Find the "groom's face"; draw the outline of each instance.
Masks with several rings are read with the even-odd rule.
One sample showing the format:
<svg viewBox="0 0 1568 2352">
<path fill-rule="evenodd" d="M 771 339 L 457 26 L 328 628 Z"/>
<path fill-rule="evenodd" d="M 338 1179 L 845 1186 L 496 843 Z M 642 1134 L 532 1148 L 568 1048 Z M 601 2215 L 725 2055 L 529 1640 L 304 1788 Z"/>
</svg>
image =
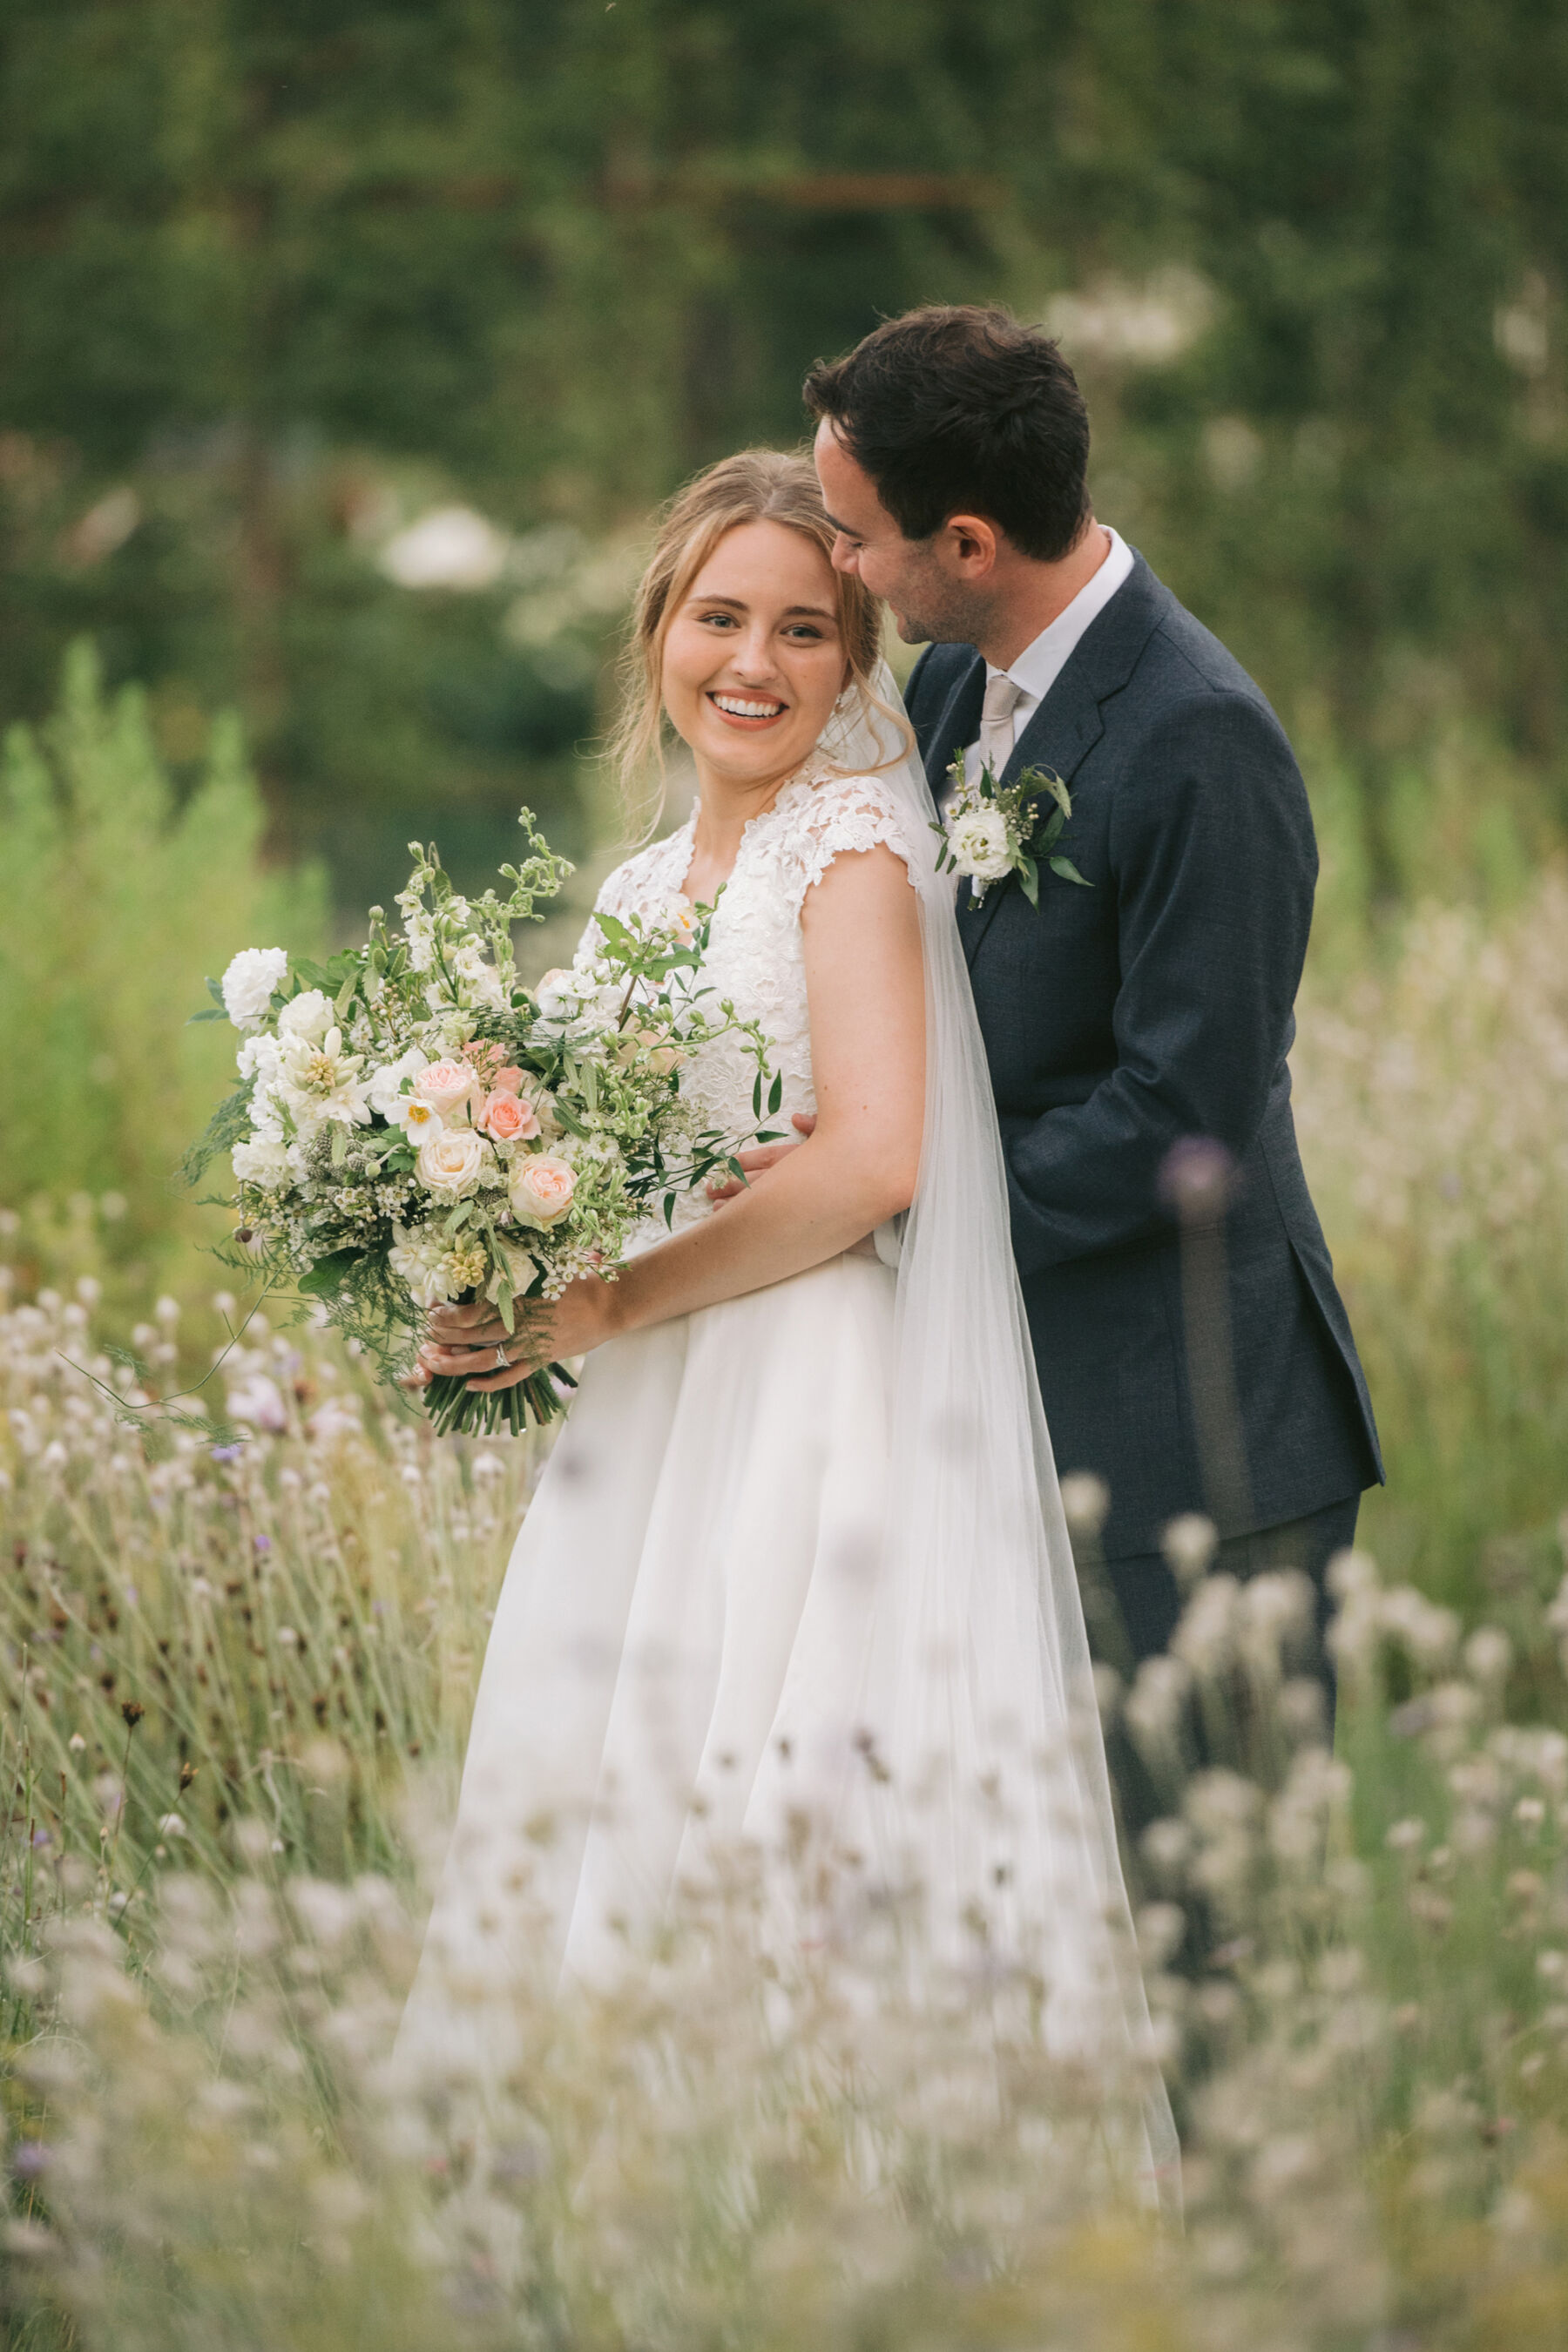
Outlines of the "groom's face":
<svg viewBox="0 0 1568 2352">
<path fill-rule="evenodd" d="M 816 436 L 814 457 L 828 516 L 837 535 L 831 556 L 836 570 L 858 575 L 867 589 L 888 604 L 902 640 L 908 644 L 972 642 L 976 623 L 976 598 L 969 584 L 942 563 L 941 551 L 945 533 L 931 541 L 909 540 L 883 505 L 871 478 L 841 442 L 830 418 L 823 418 Z"/>
</svg>

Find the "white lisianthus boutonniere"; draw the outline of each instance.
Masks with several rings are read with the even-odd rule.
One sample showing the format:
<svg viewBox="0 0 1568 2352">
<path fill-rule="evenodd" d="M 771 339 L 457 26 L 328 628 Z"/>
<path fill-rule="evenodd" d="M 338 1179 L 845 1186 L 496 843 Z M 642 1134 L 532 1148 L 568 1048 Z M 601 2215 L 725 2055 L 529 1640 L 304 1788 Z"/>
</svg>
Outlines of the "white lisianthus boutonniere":
<svg viewBox="0 0 1568 2352">
<path fill-rule="evenodd" d="M 1068 786 L 1051 771 L 1034 767 L 1024 770 L 1012 783 L 1003 788 L 990 765 L 983 765 L 977 781 L 969 781 L 962 749 L 950 766 L 952 787 L 942 821 L 932 824 L 941 843 L 937 868 L 955 872 L 971 883 L 971 907 L 979 908 L 990 886 L 1016 871 L 1028 901 L 1037 908 L 1042 866 L 1063 880 L 1083 887 L 1092 887 L 1057 845 L 1072 812 Z"/>
</svg>

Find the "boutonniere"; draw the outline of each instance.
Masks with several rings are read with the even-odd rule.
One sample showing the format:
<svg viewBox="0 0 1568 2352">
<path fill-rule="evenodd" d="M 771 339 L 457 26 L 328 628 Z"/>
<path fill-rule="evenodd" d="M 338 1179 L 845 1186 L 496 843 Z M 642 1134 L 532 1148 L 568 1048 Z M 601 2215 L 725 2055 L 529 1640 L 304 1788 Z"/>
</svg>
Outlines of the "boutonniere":
<svg viewBox="0 0 1568 2352">
<path fill-rule="evenodd" d="M 1026 896 L 1037 910 L 1040 866 L 1044 865 L 1062 879 L 1083 887 L 1091 887 L 1067 856 L 1055 852 L 1055 845 L 1072 814 L 1068 786 L 1051 770 L 1026 768 L 1006 788 L 1000 785 L 990 764 L 983 764 L 976 782 L 968 782 L 962 749 L 949 767 L 953 787 L 943 820 L 931 825 L 942 845 L 937 859 L 938 871 L 952 869 L 970 881 L 972 908 L 979 908 L 990 885 L 1016 871 Z"/>
</svg>

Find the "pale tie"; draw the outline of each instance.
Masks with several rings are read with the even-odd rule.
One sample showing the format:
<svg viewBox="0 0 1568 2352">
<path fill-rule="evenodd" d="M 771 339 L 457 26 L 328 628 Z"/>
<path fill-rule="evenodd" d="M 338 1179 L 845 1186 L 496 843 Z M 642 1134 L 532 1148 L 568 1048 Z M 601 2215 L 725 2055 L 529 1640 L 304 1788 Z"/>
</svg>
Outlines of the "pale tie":
<svg viewBox="0 0 1568 2352">
<path fill-rule="evenodd" d="M 999 781 L 1014 746 L 1014 722 L 1016 709 L 1025 690 L 1005 672 L 989 676 L 985 686 L 979 740 L 981 757 Z"/>
</svg>

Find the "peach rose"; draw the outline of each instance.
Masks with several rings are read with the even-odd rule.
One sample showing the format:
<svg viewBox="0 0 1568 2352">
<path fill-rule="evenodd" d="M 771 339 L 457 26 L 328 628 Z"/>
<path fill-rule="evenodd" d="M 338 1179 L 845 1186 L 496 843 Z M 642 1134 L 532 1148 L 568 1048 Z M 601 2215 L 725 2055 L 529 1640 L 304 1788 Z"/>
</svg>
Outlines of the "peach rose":
<svg viewBox="0 0 1568 2352">
<path fill-rule="evenodd" d="M 498 1142 L 530 1141 L 539 1134 L 539 1119 L 532 1105 L 510 1089 L 498 1088 L 487 1097 L 476 1123 Z"/>
<path fill-rule="evenodd" d="M 575 1181 L 573 1169 L 564 1161 L 548 1153 L 521 1158 L 512 1164 L 509 1185 L 509 1201 L 514 1215 L 524 1224 L 545 1230 L 559 1223 L 571 1211 Z"/>
<path fill-rule="evenodd" d="M 430 1065 L 415 1076 L 411 1086 L 415 1095 L 429 1104 L 444 1119 L 447 1119 L 472 1099 L 478 1083 L 476 1072 L 468 1062 L 444 1059 Z"/>
</svg>

